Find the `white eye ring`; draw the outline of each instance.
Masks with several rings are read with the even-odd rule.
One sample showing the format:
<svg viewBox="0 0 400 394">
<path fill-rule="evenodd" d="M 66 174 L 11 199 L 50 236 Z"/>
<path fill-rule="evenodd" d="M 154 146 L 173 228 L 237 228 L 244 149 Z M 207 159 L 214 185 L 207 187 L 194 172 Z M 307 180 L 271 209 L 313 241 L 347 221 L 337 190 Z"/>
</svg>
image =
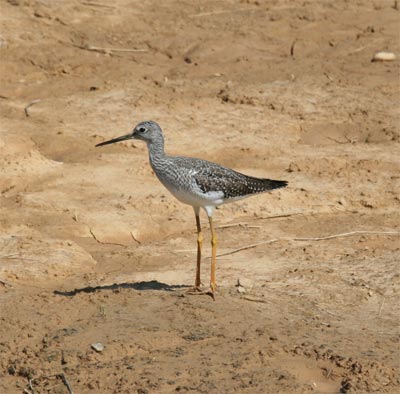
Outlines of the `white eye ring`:
<svg viewBox="0 0 400 394">
<path fill-rule="evenodd" d="M 143 133 L 147 130 L 143 127 L 141 127 L 137 130 L 141 133 Z"/>
</svg>

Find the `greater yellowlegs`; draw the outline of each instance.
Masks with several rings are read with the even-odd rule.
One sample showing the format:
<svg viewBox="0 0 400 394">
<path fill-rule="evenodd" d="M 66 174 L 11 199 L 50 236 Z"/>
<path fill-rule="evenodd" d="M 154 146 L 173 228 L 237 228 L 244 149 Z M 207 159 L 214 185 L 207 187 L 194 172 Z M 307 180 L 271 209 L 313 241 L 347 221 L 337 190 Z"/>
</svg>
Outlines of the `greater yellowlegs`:
<svg viewBox="0 0 400 394">
<path fill-rule="evenodd" d="M 156 175 L 163 185 L 180 201 L 193 207 L 196 219 L 197 233 L 197 265 L 195 283 L 195 289 L 200 291 L 201 281 L 200 276 L 201 254 L 203 239 L 200 222 L 200 208 L 204 209 L 208 217 L 211 233 L 212 256 L 211 265 L 210 293 L 214 299 L 216 287 L 216 253 L 217 241 L 213 225 L 212 217 L 215 207 L 253 195 L 284 187 L 288 185 L 286 181 L 281 181 L 251 177 L 214 163 L 201 159 L 177 156 L 167 156 L 164 151 L 164 137 L 160 127 L 155 121 L 146 121 L 138 124 L 129 134 L 97 144 L 96 147 L 132 139 L 144 140 L 148 148 L 150 164 Z"/>
</svg>

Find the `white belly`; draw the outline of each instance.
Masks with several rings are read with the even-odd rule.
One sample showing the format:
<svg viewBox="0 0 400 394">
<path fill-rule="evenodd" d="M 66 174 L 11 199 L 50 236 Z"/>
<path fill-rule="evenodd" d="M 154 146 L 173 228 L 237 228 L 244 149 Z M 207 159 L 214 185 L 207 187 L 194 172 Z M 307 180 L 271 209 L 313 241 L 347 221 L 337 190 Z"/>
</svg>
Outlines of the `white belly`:
<svg viewBox="0 0 400 394">
<path fill-rule="evenodd" d="M 183 203 L 196 207 L 204 207 L 208 206 L 213 207 L 223 204 L 223 193 L 221 192 L 198 193 L 176 188 L 172 185 L 163 182 L 166 188 L 170 191 L 173 196 Z"/>
</svg>

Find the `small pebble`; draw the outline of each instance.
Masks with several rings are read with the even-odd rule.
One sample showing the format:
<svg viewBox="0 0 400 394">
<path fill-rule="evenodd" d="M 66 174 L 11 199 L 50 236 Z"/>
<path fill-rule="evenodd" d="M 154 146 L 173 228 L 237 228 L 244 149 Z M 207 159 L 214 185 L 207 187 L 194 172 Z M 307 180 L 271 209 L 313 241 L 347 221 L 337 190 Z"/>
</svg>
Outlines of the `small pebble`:
<svg viewBox="0 0 400 394">
<path fill-rule="evenodd" d="M 246 289 L 243 287 L 239 285 L 238 287 L 237 285 L 237 291 L 242 294 L 246 293 Z"/>
<path fill-rule="evenodd" d="M 95 351 L 100 353 L 101 352 L 104 350 L 104 346 L 103 344 L 98 342 L 99 343 L 95 343 L 91 344 L 91 348 L 95 350 Z"/>
<path fill-rule="evenodd" d="M 239 278 L 237 281 L 237 285 L 238 287 L 242 287 L 249 290 L 250 289 L 253 287 L 253 281 L 249 279 L 243 278 Z"/>
<path fill-rule="evenodd" d="M 396 55 L 394 53 L 390 52 L 387 52 L 381 51 L 376 53 L 375 53 L 371 61 L 373 62 L 382 61 L 393 61 L 396 59 Z"/>
</svg>

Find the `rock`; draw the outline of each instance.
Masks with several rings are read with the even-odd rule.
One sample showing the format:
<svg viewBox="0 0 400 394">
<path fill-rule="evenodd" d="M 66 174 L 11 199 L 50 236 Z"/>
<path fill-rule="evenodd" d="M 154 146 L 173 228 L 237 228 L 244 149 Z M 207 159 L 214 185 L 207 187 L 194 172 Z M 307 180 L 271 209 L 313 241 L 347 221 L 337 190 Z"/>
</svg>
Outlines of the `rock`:
<svg viewBox="0 0 400 394">
<path fill-rule="evenodd" d="M 237 291 L 242 294 L 246 293 L 246 289 L 243 287 L 239 285 L 238 287 L 237 285 Z"/>
<path fill-rule="evenodd" d="M 295 162 L 291 162 L 289 165 L 289 167 L 285 170 L 290 173 L 293 172 L 301 172 L 301 170 L 299 166 Z"/>
<path fill-rule="evenodd" d="M 91 344 L 91 348 L 97 352 L 99 353 L 103 352 L 104 348 L 105 348 L 103 344 L 99 342 Z"/>
<path fill-rule="evenodd" d="M 381 51 L 376 53 L 375 53 L 371 61 L 373 62 L 382 61 L 393 61 L 396 59 L 396 55 L 394 53 L 390 52 L 387 52 Z"/>
<path fill-rule="evenodd" d="M 254 285 L 252 280 L 245 278 L 239 278 L 237 281 L 237 286 L 240 287 L 241 287 L 247 290 L 250 290 Z"/>
</svg>

